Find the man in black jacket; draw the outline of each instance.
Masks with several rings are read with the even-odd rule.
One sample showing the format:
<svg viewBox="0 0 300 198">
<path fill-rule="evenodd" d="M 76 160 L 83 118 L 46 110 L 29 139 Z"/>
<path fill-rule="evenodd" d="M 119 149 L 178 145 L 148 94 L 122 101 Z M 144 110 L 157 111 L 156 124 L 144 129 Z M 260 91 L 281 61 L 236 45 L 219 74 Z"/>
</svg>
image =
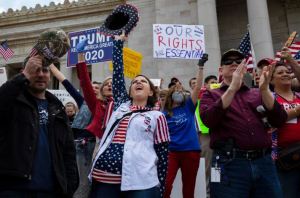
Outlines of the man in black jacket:
<svg viewBox="0 0 300 198">
<path fill-rule="evenodd" d="M 76 163 L 75 150 L 71 130 L 69 126 L 67 117 L 62 104 L 57 98 L 46 90 L 50 81 L 50 76 L 49 67 L 43 66 L 44 57 L 39 54 L 29 58 L 23 72 L 4 84 L 0 88 L 0 197 L 12 197 L 21 198 L 25 197 L 50 198 L 71 197 L 78 186 L 78 173 Z"/>
</svg>

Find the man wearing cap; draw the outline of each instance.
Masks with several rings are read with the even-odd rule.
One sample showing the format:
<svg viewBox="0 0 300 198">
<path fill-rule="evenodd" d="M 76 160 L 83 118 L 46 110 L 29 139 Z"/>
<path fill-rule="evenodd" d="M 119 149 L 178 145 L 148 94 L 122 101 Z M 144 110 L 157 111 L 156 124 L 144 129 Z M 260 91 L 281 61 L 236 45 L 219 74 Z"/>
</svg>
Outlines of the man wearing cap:
<svg viewBox="0 0 300 198">
<path fill-rule="evenodd" d="M 0 87 L 0 189 L 0 197 L 27 198 L 31 197 L 40 198 L 56 198 L 71 197 L 77 188 L 79 178 L 76 163 L 75 149 L 71 130 L 68 123 L 68 119 L 62 103 L 56 97 L 46 90 L 50 82 L 50 73 L 48 65 L 43 65 L 45 57 L 41 55 L 35 55 L 27 58 L 23 72 L 17 75 L 12 79 L 4 84 Z"/>
<path fill-rule="evenodd" d="M 203 122 L 210 130 L 211 141 L 210 146 L 213 150 L 211 177 L 211 198 L 222 197 L 222 198 L 233 197 L 282 197 L 282 194 L 276 170 L 270 154 L 271 150 L 271 138 L 267 131 L 262 118 L 267 117 L 271 125 L 278 127 L 285 123 L 287 118 L 287 114 L 276 101 L 269 89 L 269 84 L 271 77 L 273 65 L 266 67 L 260 80 L 259 89 L 247 87 L 242 81 L 247 69 L 243 54 L 237 50 L 233 49 L 224 53 L 221 59 L 221 64 L 220 71 L 224 79 L 220 88 L 206 91 L 203 95 L 200 106 L 201 118 Z M 264 115 L 257 111 L 257 107 L 262 105 L 266 110 Z"/>
</svg>

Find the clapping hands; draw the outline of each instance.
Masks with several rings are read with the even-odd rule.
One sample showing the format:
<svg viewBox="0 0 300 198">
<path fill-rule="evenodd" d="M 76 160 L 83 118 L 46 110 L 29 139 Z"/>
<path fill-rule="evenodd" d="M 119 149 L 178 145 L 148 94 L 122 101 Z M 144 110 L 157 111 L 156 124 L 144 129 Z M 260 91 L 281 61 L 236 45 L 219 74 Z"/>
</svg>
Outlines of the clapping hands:
<svg viewBox="0 0 300 198">
<path fill-rule="evenodd" d="M 272 78 L 273 72 L 275 68 L 276 62 L 277 61 L 275 61 L 270 64 L 271 65 L 266 66 L 263 68 L 261 76 L 259 80 L 259 88 L 262 92 L 263 91 L 269 90 L 269 85 Z"/>
<path fill-rule="evenodd" d="M 246 62 L 245 58 L 238 66 L 234 72 L 233 73 L 232 80 L 229 87 L 230 89 L 235 91 L 239 90 L 242 84 L 243 80 L 243 78 L 245 74 L 247 71 L 247 67 L 248 61 Z"/>
</svg>

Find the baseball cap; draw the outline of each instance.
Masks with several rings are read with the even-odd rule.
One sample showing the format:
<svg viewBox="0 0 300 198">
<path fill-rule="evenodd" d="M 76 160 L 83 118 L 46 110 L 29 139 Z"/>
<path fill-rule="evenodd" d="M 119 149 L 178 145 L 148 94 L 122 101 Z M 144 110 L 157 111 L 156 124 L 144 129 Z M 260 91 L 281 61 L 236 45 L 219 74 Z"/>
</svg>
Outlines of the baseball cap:
<svg viewBox="0 0 300 198">
<path fill-rule="evenodd" d="M 273 59 L 267 58 L 263 58 L 265 59 L 261 59 L 257 64 L 257 67 L 260 68 L 264 65 L 268 65 L 272 63 L 273 61 Z"/>
<path fill-rule="evenodd" d="M 228 51 L 224 52 L 221 58 L 221 66 L 223 62 L 223 61 L 227 60 L 228 57 L 232 56 L 236 56 L 241 59 L 244 59 L 245 57 L 239 50 L 235 49 L 229 49 Z"/>
</svg>

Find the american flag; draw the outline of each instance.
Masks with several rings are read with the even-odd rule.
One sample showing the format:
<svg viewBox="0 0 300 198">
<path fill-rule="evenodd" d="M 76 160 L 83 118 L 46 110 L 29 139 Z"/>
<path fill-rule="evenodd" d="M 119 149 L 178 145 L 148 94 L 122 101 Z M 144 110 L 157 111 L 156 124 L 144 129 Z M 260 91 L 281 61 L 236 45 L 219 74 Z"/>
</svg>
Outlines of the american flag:
<svg viewBox="0 0 300 198">
<path fill-rule="evenodd" d="M 14 55 L 14 53 L 8 46 L 8 45 L 7 41 L 3 41 L 0 45 L 0 52 L 3 57 L 7 62 L 8 60 L 9 59 Z"/>
<path fill-rule="evenodd" d="M 299 41 L 297 42 L 291 43 L 293 44 L 289 47 L 288 47 L 291 52 L 293 57 L 297 60 L 298 64 L 300 64 L 300 43 Z M 276 55 L 275 60 L 280 60 L 280 52 L 277 52 Z"/>
<path fill-rule="evenodd" d="M 38 50 L 37 49 L 38 44 L 39 43 L 35 44 L 33 48 L 31 50 L 29 54 L 29 57 L 32 57 L 38 54 Z"/>
<path fill-rule="evenodd" d="M 245 57 L 246 57 L 246 61 L 250 60 L 249 61 L 247 66 L 248 70 L 248 71 L 252 71 L 254 66 L 253 61 L 254 63 L 253 59 L 251 47 L 250 35 L 249 30 L 244 36 L 241 41 L 238 48 L 240 52 L 242 52 Z"/>
<path fill-rule="evenodd" d="M 299 61 L 297 62 L 299 62 L 300 56 L 300 50 L 295 54 L 294 58 Z"/>
<path fill-rule="evenodd" d="M 30 53 L 29 56 L 30 57 L 36 56 L 35 55 L 39 52 L 34 48 L 32 48 Z"/>
</svg>

